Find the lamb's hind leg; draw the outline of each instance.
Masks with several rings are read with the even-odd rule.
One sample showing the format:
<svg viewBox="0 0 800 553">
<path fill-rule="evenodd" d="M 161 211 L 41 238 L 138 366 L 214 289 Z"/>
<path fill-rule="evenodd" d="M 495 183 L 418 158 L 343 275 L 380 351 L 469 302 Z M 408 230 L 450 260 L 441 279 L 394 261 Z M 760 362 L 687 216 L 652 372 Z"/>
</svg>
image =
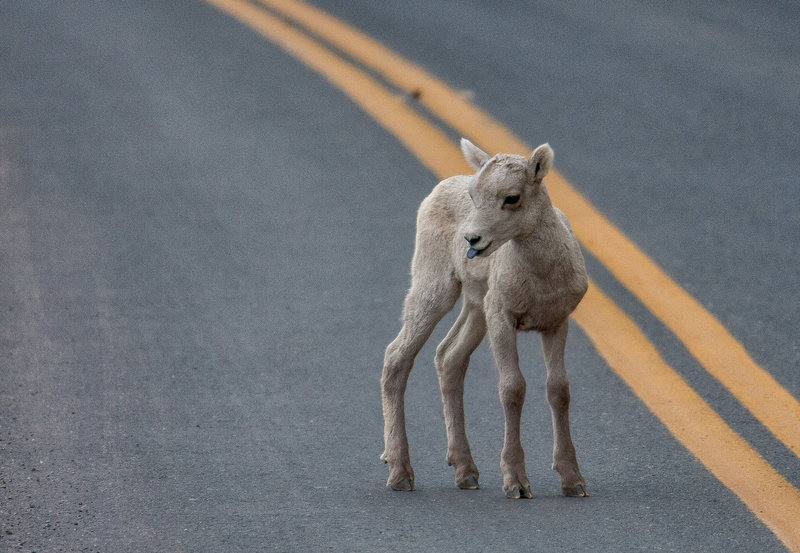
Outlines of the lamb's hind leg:
<svg viewBox="0 0 800 553">
<path fill-rule="evenodd" d="M 414 284 L 406 297 L 403 315 L 403 327 L 394 341 L 386 349 L 381 383 L 384 424 L 384 435 L 385 449 L 381 457 L 389 466 L 390 471 L 387 486 L 400 491 L 410 491 L 414 489 L 414 473 L 411 465 L 405 423 L 404 397 L 408 378 L 415 358 L 437 324 L 445 314 L 451 310 L 460 292 L 457 282 L 442 282 L 440 286 L 432 286 L 424 287 Z"/>
<path fill-rule="evenodd" d="M 485 316 L 481 307 L 470 303 L 465 299 L 464 305 L 458 318 L 446 337 L 437 348 L 435 360 L 442 396 L 448 443 L 447 456 L 448 464 L 455 467 L 455 481 L 457 486 L 463 489 L 477 489 L 479 473 L 472 456 L 466 434 L 464 416 L 463 399 L 464 381 L 470 356 L 480 343 L 486 332 Z"/>
<path fill-rule="evenodd" d="M 562 480 L 561 486 L 563 494 L 567 496 L 588 496 L 585 482 L 579 470 L 575 449 L 571 437 L 569 415 L 570 392 L 568 379 L 564 362 L 564 354 L 568 328 L 568 320 L 565 320 L 556 331 L 542 334 L 542 343 L 547 369 L 547 398 L 551 408 L 554 434 L 553 467 L 560 475 Z"/>
</svg>

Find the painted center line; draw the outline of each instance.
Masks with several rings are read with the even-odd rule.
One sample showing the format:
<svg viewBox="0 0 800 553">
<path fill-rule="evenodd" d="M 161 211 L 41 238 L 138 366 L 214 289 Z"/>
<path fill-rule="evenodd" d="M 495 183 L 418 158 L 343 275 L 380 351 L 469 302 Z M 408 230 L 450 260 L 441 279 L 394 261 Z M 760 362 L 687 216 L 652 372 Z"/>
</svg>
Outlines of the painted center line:
<svg viewBox="0 0 800 553">
<path fill-rule="evenodd" d="M 554 169 L 548 177 L 548 190 L 554 202 L 569 218 L 576 235 L 587 250 L 599 261 L 663 323 L 668 327 L 707 371 L 714 377 L 779 440 L 800 458 L 800 403 L 767 372 L 754 361 L 744 348 L 711 313 L 674 281 L 565 179 L 558 171 Z M 257 0 L 262 4 L 297 22 L 354 59 L 368 67 L 408 94 L 416 93 L 418 101 L 448 125 L 492 153 L 504 152 L 528 155 L 533 149 L 457 92 L 415 64 L 400 56 L 379 42 L 323 11 L 299 0 Z M 442 178 L 456 173 L 436 174 Z"/>
<path fill-rule="evenodd" d="M 634 321 L 593 283 L 574 317 L 605 360 L 673 434 L 688 449 L 762 521 L 792 551 L 800 551 L 800 492 L 780 475 L 705 402 L 662 357 Z M 800 449 L 800 440 L 783 421 L 788 420 L 761 404 L 767 396 L 751 394 L 739 387 L 768 386 L 771 401 L 776 401 L 792 415 L 796 400 L 750 359 L 735 339 L 706 311 L 604 217 L 558 173 L 546 183 L 556 204 L 566 212 L 584 246 L 683 340 L 690 352 L 796 454 Z M 439 178 L 470 172 L 456 145 L 440 130 L 376 80 L 295 26 L 246 0 L 204 0 L 247 25 L 330 81 L 393 135 Z M 319 10 L 296 0 L 260 0 L 263 4 L 306 27 L 390 80 L 407 78 L 393 75 L 407 69 L 426 81 L 417 80 L 411 90 L 421 91 L 420 101 L 445 122 L 490 150 L 529 154 L 530 148 L 441 82 L 369 38 Z M 689 331 L 672 319 L 671 309 L 650 296 L 656 290 L 658 295 L 676 294 L 665 303 L 682 302 L 691 310 L 682 312 L 682 319 L 703 327 L 703 332 Z M 374 47 L 390 54 L 395 70 L 383 72 L 379 61 L 365 52 L 363 58 L 351 52 L 344 43 L 355 43 L 358 36 L 362 52 Z M 725 347 L 729 342 L 738 353 L 720 356 L 706 350 Z M 733 362 L 746 364 L 733 367 L 734 379 L 723 365 Z M 717 339 L 713 347 L 704 347 L 695 341 Z M 337 38 L 337 29 L 346 29 L 343 39 Z M 655 278 L 657 284 L 642 281 Z"/>
</svg>

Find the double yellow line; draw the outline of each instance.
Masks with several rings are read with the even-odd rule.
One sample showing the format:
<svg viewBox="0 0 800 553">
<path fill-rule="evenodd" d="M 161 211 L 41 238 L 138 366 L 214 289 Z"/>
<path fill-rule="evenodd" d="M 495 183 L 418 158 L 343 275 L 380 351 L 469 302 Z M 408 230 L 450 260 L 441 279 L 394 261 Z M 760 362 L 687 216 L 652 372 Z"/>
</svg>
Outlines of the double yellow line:
<svg viewBox="0 0 800 553">
<path fill-rule="evenodd" d="M 371 38 L 317 8 L 297 0 L 206 0 L 263 35 L 330 81 L 398 139 L 412 153 L 439 178 L 470 171 L 453 141 L 437 126 L 408 106 L 406 100 L 364 69 L 345 59 L 344 54 L 398 89 L 412 96 L 443 122 L 488 150 L 528 154 L 531 148 L 444 83 Z M 800 492 L 771 467 L 745 440 L 727 425 L 663 358 L 638 326 L 593 283 L 574 317 L 601 355 L 680 442 L 761 519 L 791 551 L 800 552 Z M 550 172 L 547 185 L 554 202 L 567 214 L 581 243 L 599 261 L 681 340 L 689 352 L 781 442 L 800 457 L 800 403 L 756 363 L 722 325 L 596 209 L 557 172 Z"/>
</svg>

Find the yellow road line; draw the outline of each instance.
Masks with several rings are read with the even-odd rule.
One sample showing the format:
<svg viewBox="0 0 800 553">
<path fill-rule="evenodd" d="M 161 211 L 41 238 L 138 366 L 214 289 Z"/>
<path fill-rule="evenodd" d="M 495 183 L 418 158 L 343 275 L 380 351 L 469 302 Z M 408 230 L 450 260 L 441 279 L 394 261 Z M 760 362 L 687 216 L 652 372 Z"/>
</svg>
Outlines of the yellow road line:
<svg viewBox="0 0 800 553">
<path fill-rule="evenodd" d="M 800 457 L 800 403 L 767 372 L 754 361 L 743 347 L 719 321 L 673 280 L 603 215 L 598 211 L 556 170 L 548 175 L 548 189 L 555 204 L 566 213 L 579 240 L 594 256 L 660 320 L 672 331 L 707 371 L 719 381 L 771 432 L 796 455 Z M 381 74 L 396 86 L 408 92 L 416 92 L 420 102 L 450 126 L 493 152 L 529 153 L 531 148 L 498 123 L 451 88 L 418 66 L 395 53 L 377 41 L 321 10 L 298 0 L 258 0 L 264 4 L 301 24 L 355 59 Z"/>
<path fill-rule="evenodd" d="M 304 64 L 326 78 L 392 134 L 429 169 L 440 178 L 471 171 L 458 149 L 453 147 L 450 139 L 438 129 L 432 128 L 426 119 L 410 110 L 401 97 L 390 92 L 363 71 L 348 63 L 286 22 L 270 15 L 252 4 L 242 0 L 206 0 L 211 4 L 235 17 L 290 53 Z"/>
<path fill-rule="evenodd" d="M 659 355 L 656 349 L 631 319 L 592 283 L 589 292 L 574 317 L 609 364 L 684 445 L 725 485 L 729 487 L 776 535 L 791 550 L 800 553 L 800 528 L 795 522 L 800 519 L 800 492 L 779 474 L 708 406 Z M 252 28 L 331 81 L 395 136 L 439 177 L 467 171 L 458 148 L 438 129 L 364 73 L 335 55 L 305 34 L 243 0 L 206 0 Z"/>
<path fill-rule="evenodd" d="M 706 370 L 720 382 L 777 438 L 796 455 L 800 457 L 800 403 L 767 372 L 752 359 L 745 349 L 711 313 L 674 281 L 630 240 L 603 218 L 598 218 L 596 210 L 580 199 L 571 203 L 571 220 L 581 228 L 581 241 L 615 276 L 621 283 L 635 294 L 681 341 Z"/>
<path fill-rule="evenodd" d="M 404 58 L 374 39 L 325 12 L 304 2 L 295 0 L 257 0 L 270 8 L 296 21 L 343 52 L 384 76 L 391 83 L 408 93 L 413 93 L 422 104 L 451 127 L 478 142 L 484 147 L 496 151 L 529 155 L 532 149 L 520 141 L 507 129 L 447 85 L 423 69 Z"/>
<path fill-rule="evenodd" d="M 664 360 L 653 345 L 637 326 L 612 300 L 596 287 L 591 287 L 573 316 L 600 353 L 635 393 L 666 426 L 673 435 L 706 466 L 716 478 L 735 493 L 766 526 L 792 551 L 800 551 L 800 492 L 781 476 L 704 401 Z"/>
</svg>

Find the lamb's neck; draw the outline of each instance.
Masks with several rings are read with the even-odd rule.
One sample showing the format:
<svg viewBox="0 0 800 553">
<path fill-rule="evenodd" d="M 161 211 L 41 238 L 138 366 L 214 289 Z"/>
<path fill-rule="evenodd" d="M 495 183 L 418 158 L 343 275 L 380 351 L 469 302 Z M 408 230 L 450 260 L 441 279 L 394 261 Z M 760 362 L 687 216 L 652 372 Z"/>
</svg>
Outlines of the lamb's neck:
<svg viewBox="0 0 800 553">
<path fill-rule="evenodd" d="M 541 270 L 547 271 L 554 261 L 554 250 L 553 246 L 559 243 L 559 221 L 551 206 L 541 214 L 533 230 L 525 236 L 511 240 L 511 252 L 519 263 L 530 267 L 537 272 Z"/>
</svg>

